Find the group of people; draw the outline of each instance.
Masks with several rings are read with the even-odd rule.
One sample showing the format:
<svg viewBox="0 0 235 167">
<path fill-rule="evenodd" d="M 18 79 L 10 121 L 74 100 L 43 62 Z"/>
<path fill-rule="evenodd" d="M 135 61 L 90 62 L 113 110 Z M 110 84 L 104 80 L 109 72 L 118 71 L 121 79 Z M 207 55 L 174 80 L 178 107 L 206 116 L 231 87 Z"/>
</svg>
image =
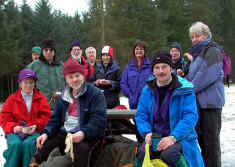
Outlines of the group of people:
<svg viewBox="0 0 235 167">
<path fill-rule="evenodd" d="M 44 40 L 41 45 L 32 48 L 32 62 L 24 69 L 20 71 L 18 77 L 19 89 L 5 101 L 0 114 L 0 124 L 5 133 L 8 147 L 4 154 L 6 161 L 4 167 L 20 166 L 25 167 L 35 167 L 47 159 L 51 151 L 57 146 L 64 155 L 65 146 L 65 140 L 70 137 L 73 144 L 74 162 L 75 166 L 83 167 L 87 166 L 89 153 L 93 145 L 104 138 L 107 119 L 106 114 L 106 109 L 112 109 L 120 105 L 119 95 L 121 91 L 129 100 L 129 108 L 137 110 L 134 121 L 138 130 L 137 137 L 144 147 L 145 143 L 152 146 L 150 152 L 152 158 L 161 158 L 168 166 L 195 167 L 221 167 L 220 141 L 221 113 L 224 102 L 223 69 L 222 54 L 217 46 L 208 47 L 210 43 L 213 43 L 211 31 L 207 25 L 201 22 L 196 22 L 189 28 L 189 33 L 192 43 L 191 52 L 183 54 L 181 45 L 175 42 L 170 45 L 169 50 L 161 50 L 153 54 L 151 60 L 147 57 L 147 51 L 145 42 L 138 42 L 133 46 L 132 53 L 133 57 L 122 73 L 118 63 L 114 61 L 114 49 L 110 46 L 104 46 L 101 52 L 101 61 L 96 63 L 96 48 L 88 47 L 85 51 L 86 57 L 82 56 L 82 47 L 78 41 L 74 41 L 69 49 L 70 55 L 65 63 L 58 61 L 56 54 L 56 45 L 54 40 Z M 144 158 L 144 149 L 138 149 L 137 159 L 141 165 Z M 50 103 L 54 92 L 62 92 L 56 100 L 55 104 Z"/>
</svg>

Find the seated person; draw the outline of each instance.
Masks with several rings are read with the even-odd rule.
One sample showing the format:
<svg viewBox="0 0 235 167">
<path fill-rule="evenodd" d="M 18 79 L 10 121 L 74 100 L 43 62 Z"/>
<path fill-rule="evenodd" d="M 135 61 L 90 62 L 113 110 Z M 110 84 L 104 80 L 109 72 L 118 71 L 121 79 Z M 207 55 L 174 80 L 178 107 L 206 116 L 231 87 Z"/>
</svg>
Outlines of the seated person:
<svg viewBox="0 0 235 167">
<path fill-rule="evenodd" d="M 152 70 L 154 75 L 153 79 L 149 79 L 148 83 L 144 88 L 138 104 L 137 111 L 135 118 L 138 130 L 146 143 L 153 147 L 150 152 L 154 159 L 154 155 L 162 160 L 170 166 L 191 167 L 203 167 L 204 165 L 198 144 L 197 135 L 195 130 L 195 126 L 198 120 L 198 115 L 197 111 L 195 94 L 193 92 L 193 84 L 182 78 L 177 76 L 173 72 L 173 63 L 170 54 L 166 51 L 160 51 L 153 54 L 152 65 Z M 139 157 L 140 162 L 143 158 Z"/>
<path fill-rule="evenodd" d="M 6 136 L 7 142 L 7 150 L 3 154 L 6 159 L 4 167 L 16 167 L 20 166 L 24 167 L 28 167 L 30 162 L 31 158 L 36 150 L 36 139 L 41 131 L 49 120 L 51 112 L 50 111 L 50 107 L 47 101 L 45 96 L 38 90 L 35 87 L 36 82 L 38 79 L 34 72 L 29 69 L 24 69 L 20 71 L 18 78 L 19 88 L 15 93 L 8 97 L 3 105 L 2 110 L 0 114 L 0 124 L 4 131 Z"/>
<path fill-rule="evenodd" d="M 71 59 L 65 62 L 63 72 L 66 82 L 66 87 L 61 96 L 57 97 L 55 109 L 47 125 L 43 130 L 41 134 L 37 139 L 37 143 L 36 145 L 39 150 L 34 156 L 30 164 L 32 166 L 38 166 L 44 161 L 46 161 L 50 153 L 54 148 L 59 147 L 62 154 L 64 154 L 65 144 L 65 140 L 67 135 L 72 137 L 72 141 L 74 160 L 75 163 L 74 166 L 79 167 L 87 167 L 89 154 L 90 150 L 95 143 L 100 140 L 104 137 L 104 133 L 106 121 L 106 105 L 105 98 L 102 92 L 92 84 L 86 83 L 85 78 L 84 71 L 84 67 L 75 60 Z"/>
</svg>

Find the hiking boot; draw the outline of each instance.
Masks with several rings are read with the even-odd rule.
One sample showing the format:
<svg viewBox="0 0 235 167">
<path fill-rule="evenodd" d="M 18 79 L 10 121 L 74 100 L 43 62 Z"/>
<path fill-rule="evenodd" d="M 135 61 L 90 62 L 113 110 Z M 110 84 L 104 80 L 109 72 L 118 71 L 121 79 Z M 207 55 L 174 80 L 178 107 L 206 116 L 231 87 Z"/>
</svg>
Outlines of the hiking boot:
<svg viewBox="0 0 235 167">
<path fill-rule="evenodd" d="M 40 165 L 41 164 L 37 163 L 37 161 L 34 156 L 33 158 L 32 156 L 31 161 L 29 164 L 29 167 L 39 167 Z"/>
</svg>

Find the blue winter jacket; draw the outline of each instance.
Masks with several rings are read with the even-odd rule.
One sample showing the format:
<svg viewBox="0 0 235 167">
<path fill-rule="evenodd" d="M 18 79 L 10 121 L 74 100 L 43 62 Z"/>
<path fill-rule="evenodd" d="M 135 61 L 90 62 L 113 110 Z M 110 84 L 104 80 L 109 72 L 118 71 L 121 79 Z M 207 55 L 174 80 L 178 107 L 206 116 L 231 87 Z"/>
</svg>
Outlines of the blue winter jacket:
<svg viewBox="0 0 235 167">
<path fill-rule="evenodd" d="M 200 108 L 222 108 L 225 102 L 224 88 L 223 79 L 223 68 L 222 70 L 223 62 L 223 58 L 219 50 L 215 47 L 211 47 L 204 53 L 206 48 L 206 46 L 197 57 L 191 62 L 187 79 L 193 83 L 194 87 L 195 95 L 196 93 L 198 103 Z"/>
<path fill-rule="evenodd" d="M 122 92 L 129 100 L 129 105 L 131 109 L 136 109 L 139 99 L 142 90 L 145 85 L 148 78 L 152 73 L 151 66 L 149 59 L 146 57 L 145 57 L 143 66 L 140 69 L 136 64 L 135 59 L 132 60 L 126 67 L 122 75 L 122 78 L 120 83 Z"/>
<path fill-rule="evenodd" d="M 173 92 L 170 101 L 169 111 L 170 131 L 170 135 L 173 135 L 176 139 L 176 141 L 180 143 L 182 147 L 183 154 L 187 161 L 190 167 L 204 167 L 204 163 L 199 149 L 195 127 L 198 120 L 198 115 L 197 110 L 196 99 L 195 95 L 193 91 L 193 87 L 192 83 L 178 76 L 178 80 L 181 86 L 176 88 Z M 143 90 L 140 98 L 135 118 L 138 130 L 143 138 L 144 138 L 146 134 L 152 132 L 154 121 L 153 123 L 154 114 L 156 103 L 154 95 L 153 89 L 150 85 L 146 85 Z"/>
<path fill-rule="evenodd" d="M 78 125 L 79 129 L 77 129 L 77 131 L 82 130 L 85 134 L 85 140 L 89 140 L 102 139 L 104 136 L 104 132 L 106 124 L 106 103 L 105 98 L 102 92 L 92 84 L 88 83 L 84 83 L 82 92 L 81 93 L 78 98 L 78 113 L 80 120 L 79 119 L 80 124 Z M 56 136 L 59 132 L 64 131 L 63 125 L 64 127 L 65 118 L 68 106 L 69 106 L 69 102 L 63 98 L 63 93 L 56 101 L 56 106 L 49 121 L 46 126 L 41 133 L 45 133 L 49 136 Z M 76 131 L 75 129 L 74 134 Z"/>
</svg>

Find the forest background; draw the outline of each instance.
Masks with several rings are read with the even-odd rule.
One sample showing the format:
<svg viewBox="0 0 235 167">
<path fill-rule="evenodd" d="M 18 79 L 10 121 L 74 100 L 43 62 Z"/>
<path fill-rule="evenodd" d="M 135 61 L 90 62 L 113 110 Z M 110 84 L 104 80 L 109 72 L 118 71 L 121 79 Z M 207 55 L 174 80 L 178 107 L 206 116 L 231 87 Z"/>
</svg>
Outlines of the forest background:
<svg viewBox="0 0 235 167">
<path fill-rule="evenodd" d="M 89 10 L 80 14 L 78 12 L 71 16 L 59 10 L 52 10 L 52 6 L 48 0 L 38 0 L 34 8 L 30 7 L 25 0 L 20 7 L 16 5 L 13 0 L 0 0 L 0 97 L 0 101 L 4 101 L 7 97 L 17 89 L 17 72 L 31 62 L 31 48 L 36 45 L 40 45 L 41 41 L 45 39 L 52 39 L 56 40 L 56 54 L 63 62 L 69 57 L 69 49 L 73 40 L 78 40 L 81 42 L 84 56 L 85 47 L 92 46 L 97 49 L 97 57 L 99 60 L 101 50 L 104 45 L 110 45 L 114 48 L 115 56 L 115 60 L 120 63 L 121 68 L 124 69 L 126 65 L 132 58 L 132 48 L 135 42 L 140 41 L 145 41 L 147 45 L 147 56 L 151 59 L 151 54 L 158 49 L 168 49 L 171 42 L 178 41 L 182 46 L 183 52 L 187 52 L 191 46 L 188 30 L 191 24 L 196 21 L 201 21 L 209 25 L 212 32 L 213 40 L 217 42 L 221 45 L 232 60 L 232 66 L 234 66 L 235 52 L 235 0 L 90 0 Z M 230 77 L 231 81 L 235 81 L 235 75 L 232 70 Z M 79 4 L 78 0 L 74 5 L 74 9 Z"/>
</svg>

